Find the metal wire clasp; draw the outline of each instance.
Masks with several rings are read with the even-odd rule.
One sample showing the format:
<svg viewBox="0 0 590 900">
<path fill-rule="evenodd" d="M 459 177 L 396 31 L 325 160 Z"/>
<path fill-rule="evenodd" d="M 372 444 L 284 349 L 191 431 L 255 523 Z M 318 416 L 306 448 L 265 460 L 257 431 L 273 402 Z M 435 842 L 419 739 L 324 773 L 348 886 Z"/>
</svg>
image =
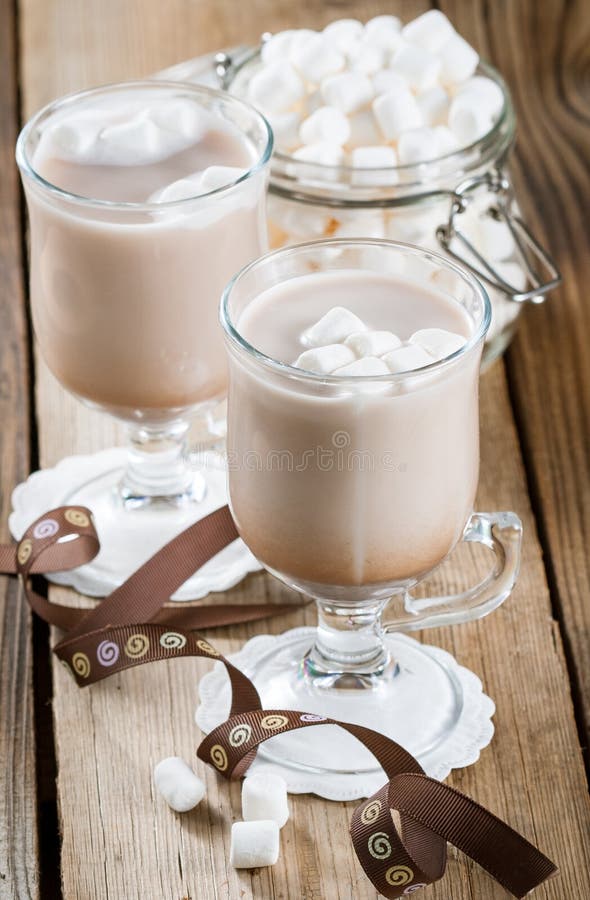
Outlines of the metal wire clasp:
<svg viewBox="0 0 590 900">
<path fill-rule="evenodd" d="M 518 213 L 512 208 L 514 198 L 511 184 L 500 167 L 481 175 L 469 178 L 462 182 L 452 194 L 449 218 L 447 223 L 438 227 L 436 234 L 441 246 L 454 258 L 468 267 L 476 276 L 503 293 L 510 299 L 519 303 L 530 302 L 541 303 L 545 300 L 546 294 L 561 282 L 561 275 L 553 259 L 531 233 Z M 464 232 L 457 225 L 457 218 L 468 208 L 472 194 L 484 188 L 496 196 L 496 202 L 489 207 L 486 214 L 499 221 L 505 222 L 514 240 L 519 260 L 526 273 L 530 288 L 524 291 L 506 281 L 496 269 L 479 252 Z M 469 256 L 459 253 L 457 245 L 463 245 Z"/>
</svg>

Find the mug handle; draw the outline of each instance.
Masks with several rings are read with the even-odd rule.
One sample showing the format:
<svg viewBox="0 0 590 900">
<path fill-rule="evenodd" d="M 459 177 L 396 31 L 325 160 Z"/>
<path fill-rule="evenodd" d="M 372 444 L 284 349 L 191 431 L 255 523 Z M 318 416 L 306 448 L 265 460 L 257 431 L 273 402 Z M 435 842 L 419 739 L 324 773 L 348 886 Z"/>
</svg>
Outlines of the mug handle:
<svg viewBox="0 0 590 900">
<path fill-rule="evenodd" d="M 408 590 L 405 596 L 404 604 L 407 616 L 383 623 L 383 629 L 386 633 L 398 631 L 411 631 L 471 621 L 484 617 L 503 603 L 512 591 L 519 571 L 522 539 L 522 522 L 514 512 L 496 512 L 492 513 L 473 513 L 466 526 L 461 541 L 482 544 L 492 551 L 495 557 L 492 569 L 476 586 L 458 594 L 436 597 L 414 598 Z"/>
</svg>

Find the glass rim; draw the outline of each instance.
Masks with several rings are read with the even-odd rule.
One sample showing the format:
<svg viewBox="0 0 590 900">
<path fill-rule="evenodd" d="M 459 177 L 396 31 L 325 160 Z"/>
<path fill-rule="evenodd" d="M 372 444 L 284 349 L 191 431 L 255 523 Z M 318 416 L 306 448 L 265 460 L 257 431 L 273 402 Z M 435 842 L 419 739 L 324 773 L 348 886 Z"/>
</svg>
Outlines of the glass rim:
<svg viewBox="0 0 590 900">
<path fill-rule="evenodd" d="M 369 238 L 333 238 L 306 242 L 270 251 L 245 266 L 235 274 L 225 288 L 220 302 L 219 319 L 226 336 L 241 352 L 245 352 L 258 363 L 278 374 L 303 381 L 333 385 L 353 384 L 357 386 L 367 383 L 396 383 L 407 378 L 426 376 L 445 368 L 466 354 L 483 341 L 491 322 L 491 305 L 487 291 L 482 283 L 466 268 L 443 254 L 403 242 Z M 483 300 L 483 311 L 480 322 L 462 346 L 452 353 L 423 367 L 379 375 L 349 375 L 345 376 L 320 374 L 307 371 L 277 360 L 259 350 L 246 340 L 233 322 L 229 310 L 229 303 L 234 289 L 241 280 L 260 265 L 278 257 L 296 255 L 303 250 L 314 251 L 336 247 L 353 249 L 370 246 L 393 249 L 419 257 L 433 257 L 445 268 L 455 273 Z"/>
<path fill-rule="evenodd" d="M 421 175 L 417 182 L 407 182 L 400 186 L 407 187 L 428 179 L 427 167 L 443 163 L 450 163 L 456 160 L 458 169 L 466 156 L 481 148 L 491 147 L 500 136 L 506 123 L 514 125 L 514 110 L 510 91 L 507 84 L 497 69 L 489 63 L 480 58 L 474 77 L 483 75 L 494 81 L 501 90 L 503 97 L 503 105 L 500 115 L 490 130 L 474 141 L 442 155 L 417 163 L 378 167 L 357 167 L 349 164 L 335 165 L 296 159 L 291 153 L 275 148 L 272 161 L 281 163 L 281 171 L 271 173 L 281 178 L 287 166 L 297 168 L 302 174 L 303 190 L 307 184 L 307 177 L 313 186 L 312 176 L 314 172 L 318 177 L 325 173 L 326 187 L 331 183 L 333 188 L 335 172 L 351 177 L 355 174 L 367 175 L 372 173 L 378 178 L 390 173 L 398 173 L 405 175 L 413 171 Z M 243 61 L 237 68 L 227 86 L 229 94 L 232 85 L 239 73 L 256 60 L 260 53 L 260 49 Z M 348 182 L 343 178 L 340 184 L 336 182 L 336 186 L 357 187 L 365 189 L 399 187 L 398 183 L 386 184 L 379 183 L 355 185 Z M 231 96 L 241 96 L 232 92 Z"/>
<path fill-rule="evenodd" d="M 16 161 L 21 172 L 50 193 L 77 204 L 112 210 L 126 210 L 130 212 L 168 210 L 185 204 L 207 199 L 224 192 L 249 179 L 267 165 L 273 153 L 274 136 L 269 123 L 262 113 L 246 101 L 223 90 L 181 82 L 150 79 L 140 79 L 131 81 L 115 82 L 67 94 L 47 104 L 31 116 L 20 131 L 16 145 Z M 94 198 L 70 192 L 47 180 L 35 169 L 27 153 L 27 143 L 32 131 L 42 117 L 53 113 L 81 99 L 99 94 L 148 87 L 156 90 L 161 87 L 165 89 L 173 88 L 212 99 L 217 98 L 245 110 L 261 123 L 266 137 L 263 149 L 254 163 L 241 175 L 232 182 L 204 193 L 165 202 L 140 202 L 114 201 Z"/>
</svg>

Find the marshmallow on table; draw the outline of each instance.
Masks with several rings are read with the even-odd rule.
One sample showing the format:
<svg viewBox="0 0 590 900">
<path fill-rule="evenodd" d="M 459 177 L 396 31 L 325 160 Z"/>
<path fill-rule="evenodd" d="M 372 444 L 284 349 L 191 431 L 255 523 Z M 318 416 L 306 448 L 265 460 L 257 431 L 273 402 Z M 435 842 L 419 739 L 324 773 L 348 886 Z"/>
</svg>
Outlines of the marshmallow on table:
<svg viewBox="0 0 590 900">
<path fill-rule="evenodd" d="M 346 377 L 350 376 L 354 377 L 365 376 L 378 376 L 388 374 L 389 370 L 387 365 L 383 360 L 376 357 L 367 356 L 356 360 L 355 361 L 337 369 L 331 374 Z"/>
<path fill-rule="evenodd" d="M 431 355 L 431 361 L 445 358 L 460 349 L 466 342 L 466 338 L 462 335 L 444 329 L 436 328 L 429 328 L 416 331 L 409 339 L 410 344 L 418 346 Z"/>
<path fill-rule="evenodd" d="M 310 349 L 303 352 L 294 363 L 294 367 L 302 369 L 316 374 L 327 375 L 331 374 L 337 369 L 354 361 L 356 357 L 351 349 L 342 344 L 336 343 Z"/>
<path fill-rule="evenodd" d="M 279 846 L 280 836 L 278 823 L 271 820 L 258 820 L 256 821 L 237 822 L 232 825 L 230 851 L 230 864 L 236 868 L 244 868 L 248 869 L 273 865 L 277 862 L 279 855 Z"/>
<path fill-rule="evenodd" d="M 380 129 L 387 140 L 396 140 L 403 131 L 419 127 L 423 124 L 420 110 L 414 97 L 408 88 L 393 88 L 375 99 L 372 106 L 374 114 Z"/>
<path fill-rule="evenodd" d="M 185 812 L 194 808 L 203 798 L 205 794 L 205 785 L 195 774 L 185 761 L 179 757 L 170 757 L 164 759 L 155 766 L 154 773 L 154 780 L 156 788 L 173 810 L 180 812 Z"/>
<path fill-rule="evenodd" d="M 382 358 L 388 367 L 389 371 L 394 374 L 419 369 L 434 362 L 433 358 L 425 349 L 420 346 L 411 344 L 406 344 L 384 355 Z"/>
<path fill-rule="evenodd" d="M 424 91 L 436 84 L 441 68 L 441 62 L 439 58 L 420 47 L 406 43 L 403 43 L 394 54 L 391 65 L 393 70 L 404 77 L 412 88 L 418 91 Z"/>
<path fill-rule="evenodd" d="M 324 35 L 314 33 L 291 51 L 290 58 L 292 63 L 305 81 L 315 84 L 319 84 L 323 78 L 342 70 L 345 65 L 345 58 Z"/>
<path fill-rule="evenodd" d="M 289 819 L 289 812 L 286 781 L 279 775 L 267 773 L 265 774 L 254 774 L 247 777 L 242 783 L 242 816 L 245 821 L 266 820 L 274 820 L 281 829 Z"/>
<path fill-rule="evenodd" d="M 327 344 L 335 344 L 346 339 L 351 334 L 368 330 L 366 326 L 359 317 L 349 310 L 343 307 L 333 307 L 313 325 L 302 334 L 302 342 L 306 347 L 317 348 Z M 347 360 L 340 363 L 343 365 L 352 360 Z"/>
<path fill-rule="evenodd" d="M 353 113 L 365 106 L 373 99 L 374 93 L 373 85 L 369 77 L 361 72 L 344 72 L 327 78 L 322 84 L 321 93 L 325 103 L 340 110 L 343 114 Z"/>
<path fill-rule="evenodd" d="M 350 125 L 348 119 L 341 110 L 331 106 L 322 106 L 301 123 L 299 134 L 302 144 L 309 145 L 324 142 L 332 142 L 339 145 L 346 143 L 350 135 Z"/>
<path fill-rule="evenodd" d="M 346 54 L 351 47 L 362 37 L 364 30 L 364 26 L 359 20 L 348 18 L 344 18 L 333 22 L 324 28 L 323 35 L 342 53 Z"/>
<path fill-rule="evenodd" d="M 283 60 L 277 60 L 261 68 L 253 74 L 248 86 L 248 96 L 251 102 L 264 112 L 277 113 L 285 111 L 304 96 L 306 92 L 304 83 L 293 67 Z"/>
<path fill-rule="evenodd" d="M 416 100 L 425 124 L 430 126 L 443 125 L 447 123 L 450 103 L 449 97 L 446 91 L 439 85 L 435 85 L 416 97 Z"/>
<path fill-rule="evenodd" d="M 418 164 L 434 158 L 438 155 L 437 135 L 433 128 L 426 127 L 422 127 L 403 132 L 399 137 L 398 146 L 398 156 L 400 164 L 405 165 L 409 165 Z"/>
<path fill-rule="evenodd" d="M 479 55 L 459 34 L 454 33 L 440 50 L 440 59 L 441 63 L 440 78 L 444 84 L 454 84 L 464 81 L 472 76 L 479 62 Z"/>
<path fill-rule="evenodd" d="M 357 357 L 379 357 L 390 351 L 395 349 L 401 346 L 402 342 L 394 333 L 387 331 L 367 331 L 356 332 L 348 336 L 345 340 L 345 345 L 351 348 Z"/>
<path fill-rule="evenodd" d="M 454 33 L 454 29 L 447 17 L 440 11 L 433 9 L 419 16 L 407 24 L 402 31 L 403 38 L 409 42 L 415 44 L 432 53 L 438 52 Z"/>
</svg>

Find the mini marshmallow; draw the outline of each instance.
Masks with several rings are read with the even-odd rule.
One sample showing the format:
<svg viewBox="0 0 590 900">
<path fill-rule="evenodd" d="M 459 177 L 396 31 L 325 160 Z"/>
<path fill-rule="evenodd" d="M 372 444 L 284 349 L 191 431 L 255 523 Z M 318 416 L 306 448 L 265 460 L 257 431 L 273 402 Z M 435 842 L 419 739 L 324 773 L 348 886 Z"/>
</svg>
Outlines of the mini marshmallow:
<svg viewBox="0 0 590 900">
<path fill-rule="evenodd" d="M 255 821 L 237 822 L 232 824 L 230 851 L 230 864 L 234 867 L 248 869 L 268 866 L 276 863 L 279 856 L 280 834 L 279 827 L 275 821 L 269 820 L 259 820 Z"/>
<path fill-rule="evenodd" d="M 242 786 L 242 816 L 245 821 L 268 820 L 275 821 L 281 829 L 289 819 L 289 810 L 287 798 L 287 785 L 285 780 L 279 775 L 267 773 L 265 774 L 251 775 L 244 780 Z"/>
<path fill-rule="evenodd" d="M 154 781 L 156 788 L 171 808 L 178 812 L 186 812 L 194 808 L 205 796 L 205 785 L 195 774 L 185 761 L 179 757 L 170 757 L 162 760 L 154 768 Z"/>
<path fill-rule="evenodd" d="M 134 164 L 146 164 L 157 161 L 160 156 L 165 155 L 163 135 L 161 130 L 152 119 L 145 115 L 138 115 L 128 120 L 117 124 L 104 127 L 98 135 L 98 155 L 102 164 L 124 165 L 132 159 Z"/>
<path fill-rule="evenodd" d="M 323 106 L 318 109 L 302 122 L 299 132 L 300 138 L 303 144 L 308 145 L 324 142 L 331 142 L 341 146 L 346 143 L 350 135 L 350 125 L 346 116 L 339 109 L 329 106 Z"/>
<path fill-rule="evenodd" d="M 71 121 L 59 122 L 42 134 L 41 140 L 58 149 L 60 157 L 67 159 L 80 160 L 88 156 L 96 143 L 98 127 L 96 123 L 82 119 L 75 122 Z"/>
<path fill-rule="evenodd" d="M 419 127 L 423 124 L 421 113 L 414 97 L 408 88 L 394 88 L 374 100 L 372 106 L 375 117 L 384 137 L 388 140 L 396 140 L 403 131 Z"/>
<path fill-rule="evenodd" d="M 386 354 L 382 358 L 391 373 L 399 373 L 418 369 L 430 364 L 434 361 L 432 356 L 420 346 L 411 344 L 406 344 Z"/>
<path fill-rule="evenodd" d="M 349 63 L 353 71 L 361 72 L 367 75 L 372 75 L 384 66 L 384 51 L 378 47 L 361 41 L 356 47 L 349 52 L 348 57 Z"/>
<path fill-rule="evenodd" d="M 303 352 L 294 363 L 294 367 L 308 371 L 316 374 L 327 375 L 331 374 L 337 369 L 355 360 L 355 356 L 352 350 L 342 344 L 336 343 L 310 349 Z"/>
<path fill-rule="evenodd" d="M 510 287 L 514 288 L 519 292 L 526 292 L 528 285 L 528 279 L 526 273 L 520 264 L 516 262 L 509 261 L 507 262 L 499 262 L 494 264 L 494 268 L 501 277 Z M 510 302 L 505 298 L 509 304 L 510 308 L 514 310 L 516 315 L 518 311 L 518 304 Z"/>
<path fill-rule="evenodd" d="M 455 33 L 450 38 L 443 46 L 440 51 L 441 66 L 440 71 L 440 79 L 443 84 L 455 84 L 464 81 L 472 76 L 479 62 L 479 54 L 459 34 Z"/>
<path fill-rule="evenodd" d="M 436 84 L 441 68 L 441 62 L 438 57 L 415 45 L 403 43 L 393 56 L 391 67 L 394 71 L 403 76 L 411 87 L 419 92 L 423 92 Z"/>
<path fill-rule="evenodd" d="M 322 83 L 321 94 L 326 104 L 336 108 L 346 115 L 353 113 L 365 106 L 373 99 L 374 93 L 373 85 L 368 76 L 360 72 L 346 72 L 331 77 Z"/>
<path fill-rule="evenodd" d="M 380 357 L 387 353 L 401 346 L 402 342 L 394 333 L 387 331 L 364 331 L 354 333 L 348 336 L 345 341 L 345 345 L 351 348 L 357 357 Z"/>
<path fill-rule="evenodd" d="M 483 217 L 478 221 L 477 235 L 474 244 L 483 257 L 493 261 L 506 260 L 515 254 L 515 243 L 509 228 L 505 222 L 497 220 L 488 215 Z"/>
<path fill-rule="evenodd" d="M 373 171 L 397 166 L 397 156 L 395 150 L 391 147 L 383 145 L 375 145 L 355 148 L 351 154 L 351 165 L 357 168 L 371 170 L 369 171 L 355 173 L 352 179 L 354 184 L 378 185 L 398 183 L 398 176 L 396 172 L 384 173 Z"/>
<path fill-rule="evenodd" d="M 438 155 L 438 149 L 436 133 L 433 128 L 425 127 L 404 131 L 399 137 L 398 146 L 398 157 L 401 165 L 412 165 L 421 163 L 434 158 Z"/>
<path fill-rule="evenodd" d="M 298 147 L 300 143 L 299 134 L 299 130 L 301 123 L 301 117 L 299 113 L 295 111 L 285 112 L 286 113 L 269 114 L 268 119 L 272 127 L 275 139 L 279 148 L 290 149 Z"/>
<path fill-rule="evenodd" d="M 285 111 L 305 95 L 305 86 L 302 80 L 293 67 L 283 60 L 278 60 L 259 69 L 252 77 L 248 86 L 248 96 L 251 102 L 264 112 L 273 113 L 279 113 Z"/>
<path fill-rule="evenodd" d="M 493 126 L 493 120 L 486 108 L 476 103 L 468 104 L 454 99 L 451 105 L 449 115 L 449 125 L 450 129 L 462 146 L 466 146 L 478 140 L 488 133 Z"/>
<path fill-rule="evenodd" d="M 309 116 L 318 109 L 325 105 L 321 90 L 317 89 L 308 95 L 304 102 L 303 114 Z"/>
<path fill-rule="evenodd" d="M 210 166 L 203 171 L 201 178 L 201 186 L 208 191 L 214 190 L 234 184 L 237 180 L 245 174 L 247 170 L 238 167 L 222 166 Z"/>
<path fill-rule="evenodd" d="M 432 9 L 411 21 L 403 28 L 402 33 L 404 40 L 417 45 L 432 53 L 438 52 L 455 32 L 453 27 L 447 17 L 438 10 Z"/>
<path fill-rule="evenodd" d="M 504 96 L 501 87 L 491 79 L 484 76 L 473 76 L 460 85 L 455 96 L 455 104 L 460 103 L 462 100 L 471 103 L 475 102 L 486 108 L 492 118 L 496 119 L 502 110 L 504 105 Z"/>
<path fill-rule="evenodd" d="M 192 101 L 179 100 L 162 103 L 158 103 L 149 113 L 150 118 L 161 128 L 177 133 L 187 140 L 196 141 L 204 131 L 208 124 L 209 116 Z"/>
<path fill-rule="evenodd" d="M 313 325 L 302 334 L 302 342 L 306 347 L 317 348 L 327 344 L 335 344 L 346 339 L 351 334 L 368 330 L 366 326 L 359 317 L 349 310 L 343 307 L 333 307 Z M 351 360 L 345 360 L 340 365 L 344 365 Z"/>
<path fill-rule="evenodd" d="M 340 145 L 330 142 L 320 142 L 303 146 L 297 150 L 292 154 L 294 159 L 302 161 L 320 164 L 328 166 L 339 166 L 343 164 L 345 158 L 343 149 Z"/>
<path fill-rule="evenodd" d="M 430 328 L 416 331 L 409 339 L 410 344 L 416 345 L 426 351 L 435 360 L 439 360 L 445 358 L 464 346 L 466 338 L 462 335 L 438 328 Z"/>
<path fill-rule="evenodd" d="M 456 137 L 446 125 L 439 125 L 434 128 L 434 133 L 435 131 L 439 157 L 453 152 L 458 149 L 459 145 Z"/>
<path fill-rule="evenodd" d="M 390 69 L 383 69 L 373 75 L 373 85 L 375 94 L 380 95 L 392 89 L 402 89 L 407 86 L 407 81 L 402 75 Z"/>
<path fill-rule="evenodd" d="M 277 61 L 283 61 L 289 57 L 296 31 L 292 29 L 274 34 L 267 40 L 262 43 L 261 52 L 261 61 L 266 64 Z"/>
<path fill-rule="evenodd" d="M 332 374 L 340 376 L 377 376 L 389 374 L 389 369 L 384 361 L 376 357 L 372 357 L 368 356 L 357 360 L 349 364 L 335 370 Z"/>
<path fill-rule="evenodd" d="M 362 146 L 373 146 L 378 144 L 382 141 L 382 136 L 378 127 L 377 122 L 372 109 L 364 109 L 351 116 L 349 120 L 351 131 L 349 142 L 349 146 L 353 147 Z"/>
<path fill-rule="evenodd" d="M 385 239 L 385 225 L 384 216 L 381 210 L 358 210 L 351 219 L 342 223 L 336 231 L 335 237 L 342 238 L 357 238 L 361 237 L 379 239 Z M 389 172 L 381 178 L 377 176 L 372 177 L 372 183 L 385 184 L 389 176 Z M 355 173 L 353 181 L 365 175 L 369 178 L 370 173 Z M 391 175 L 391 184 L 395 183 L 397 176 L 395 172 Z"/>
<path fill-rule="evenodd" d="M 365 26 L 365 40 L 369 43 L 385 51 L 390 53 L 394 51 L 400 43 L 401 35 L 401 22 L 397 17 L 390 15 L 379 15 L 369 20 Z"/>
<path fill-rule="evenodd" d="M 148 203 L 166 203 L 195 197 L 207 192 L 207 190 L 202 183 L 203 172 L 198 172 L 194 174 L 178 180 L 156 191 L 148 197 Z"/>
<path fill-rule="evenodd" d="M 447 92 L 439 85 L 435 85 L 417 96 L 416 100 L 422 116 L 424 123 L 429 126 L 434 126 L 447 124 L 450 102 Z"/>
<path fill-rule="evenodd" d="M 364 26 L 359 20 L 347 18 L 334 21 L 323 29 L 323 35 L 342 53 L 346 54 L 353 44 L 362 37 L 364 30 Z"/>
<path fill-rule="evenodd" d="M 315 84 L 319 84 L 323 78 L 342 70 L 345 64 L 345 57 L 322 34 L 314 33 L 291 52 L 291 62 L 306 81 Z"/>
</svg>

